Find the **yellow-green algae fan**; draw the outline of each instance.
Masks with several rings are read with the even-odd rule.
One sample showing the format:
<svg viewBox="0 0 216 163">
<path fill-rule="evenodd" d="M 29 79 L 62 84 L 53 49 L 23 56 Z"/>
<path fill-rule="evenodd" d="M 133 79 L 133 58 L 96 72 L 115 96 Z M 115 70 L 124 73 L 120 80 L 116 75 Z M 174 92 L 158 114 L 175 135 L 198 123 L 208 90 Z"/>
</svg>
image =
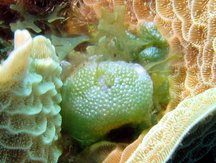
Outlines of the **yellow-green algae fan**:
<svg viewBox="0 0 216 163">
<path fill-rule="evenodd" d="M 61 97 L 59 91 L 62 85 L 62 81 L 60 79 L 60 75 L 62 70 L 59 64 L 54 48 L 49 40 L 42 36 L 38 36 L 32 39 L 27 30 L 19 30 L 15 32 L 15 47 L 8 57 L 0 66 L 0 162 L 56 162 L 61 153 L 61 151 L 58 146 L 57 141 L 60 135 L 61 125 L 60 107 Z"/>
<path fill-rule="evenodd" d="M 176 109 L 168 113 L 162 118 L 158 124 L 151 128 L 151 129 L 144 137 L 138 146 L 126 162 L 131 163 L 135 162 L 137 163 L 141 163 L 155 162 L 159 163 L 164 162 L 185 162 L 196 161 L 198 160 L 212 149 L 216 147 L 215 127 L 216 125 L 216 88 L 212 88 L 200 94 L 191 98 L 185 99 L 178 105 Z"/>
</svg>

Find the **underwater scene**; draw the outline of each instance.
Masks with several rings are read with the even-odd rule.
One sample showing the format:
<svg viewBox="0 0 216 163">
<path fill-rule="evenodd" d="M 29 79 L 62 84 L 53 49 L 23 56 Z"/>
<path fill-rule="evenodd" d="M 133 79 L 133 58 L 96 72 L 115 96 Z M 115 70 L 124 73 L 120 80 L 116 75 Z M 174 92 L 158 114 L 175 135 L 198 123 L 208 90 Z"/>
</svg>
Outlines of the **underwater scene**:
<svg viewBox="0 0 216 163">
<path fill-rule="evenodd" d="M 203 162 L 212 163 L 216 162 L 216 1 L 212 0 L 0 0 L 0 163 L 196 163 Z"/>
</svg>

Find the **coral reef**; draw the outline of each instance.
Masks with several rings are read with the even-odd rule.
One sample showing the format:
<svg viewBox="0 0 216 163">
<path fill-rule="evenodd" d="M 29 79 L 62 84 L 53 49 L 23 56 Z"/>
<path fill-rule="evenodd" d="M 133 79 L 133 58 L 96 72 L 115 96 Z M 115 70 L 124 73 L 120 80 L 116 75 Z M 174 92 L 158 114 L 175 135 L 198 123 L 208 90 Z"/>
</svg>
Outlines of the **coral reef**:
<svg viewBox="0 0 216 163">
<path fill-rule="evenodd" d="M 59 104 L 61 101 L 61 96 L 59 92 L 62 85 L 62 82 L 60 76 L 62 70 L 59 64 L 54 48 L 49 40 L 42 36 L 38 36 L 32 39 L 30 35 L 26 30 L 21 31 L 17 30 L 15 34 L 14 50 L 10 53 L 8 58 L 0 65 L 0 146 L 0 162 L 57 162 L 59 155 L 60 157 L 61 151 L 57 142 L 57 141 L 60 136 L 61 124 L 60 108 Z"/>
<path fill-rule="evenodd" d="M 79 74 L 82 70 L 90 74 L 89 68 L 93 69 L 103 63 L 112 63 L 111 69 L 115 67 L 114 60 L 125 60 L 131 62 L 137 62 L 145 67 L 151 77 L 154 86 L 150 104 L 154 106 L 151 116 L 159 113 L 162 118 L 154 127 L 144 130 L 136 140 L 126 147 L 115 143 L 96 144 L 88 148 L 77 157 L 78 162 L 87 160 L 92 157 L 94 161 L 115 162 L 175 162 L 196 161 L 200 159 L 209 151 L 215 151 L 215 138 L 216 92 L 215 88 L 216 78 L 216 42 L 215 1 L 211 0 L 90 0 L 75 0 L 67 3 L 64 18 L 60 10 L 65 7 L 63 1 L 58 1 L 12 0 L 3 0 L 0 5 L 1 10 L 0 17 L 0 35 L 4 37 L 0 45 L 3 49 L 0 59 L 8 58 L 0 64 L 0 162 L 28 162 L 32 161 L 47 162 L 57 162 L 60 152 L 57 141 L 60 135 L 61 125 L 60 107 L 61 95 L 59 94 L 62 83 L 60 79 L 61 70 L 60 63 L 51 44 L 46 38 L 39 36 L 32 39 L 26 31 L 16 32 L 14 50 L 8 55 L 11 33 L 18 28 L 27 28 L 36 33 L 50 34 L 61 59 L 70 59 L 61 63 L 67 68 L 68 61 L 72 61 L 72 65 L 63 76 L 67 79 L 63 90 L 64 100 L 70 97 L 73 101 L 65 100 L 62 104 L 64 118 L 70 114 L 70 105 L 77 109 L 77 118 L 67 118 L 65 122 L 73 136 L 85 145 L 102 138 L 108 131 L 100 130 L 99 122 L 104 125 L 104 129 L 113 129 L 103 121 L 109 122 L 114 117 L 100 120 L 91 117 L 91 112 L 87 110 L 86 115 L 90 117 L 91 122 L 82 120 L 83 110 L 99 107 L 93 102 L 97 101 L 95 93 L 91 94 L 85 91 L 91 79 Z M 80 53 L 66 55 L 74 50 L 75 46 L 87 40 L 87 53 L 92 55 L 96 53 L 104 55 L 110 61 L 98 63 L 92 61 L 82 65 L 80 60 L 88 58 Z M 93 41 L 81 36 L 76 39 L 57 37 L 52 33 L 67 35 L 94 34 Z M 81 86 L 86 87 L 80 92 L 93 101 L 92 105 L 79 99 L 86 99 L 79 95 L 76 89 Z M 149 45 L 139 37 L 143 29 L 145 34 L 150 31 L 151 37 Z M 98 90 L 108 90 L 104 78 L 97 80 Z M 125 8 L 125 17 L 120 17 L 114 10 L 122 4 Z M 168 73 L 157 73 L 159 72 L 168 71 L 167 63 L 171 63 L 169 69 L 170 73 L 168 82 Z M 104 21 L 104 11 L 100 8 L 106 9 L 108 24 Z M 71 77 L 67 78 L 68 73 L 72 69 Z M 78 125 L 83 127 L 83 131 L 79 131 Z M 133 90 L 129 97 L 135 96 Z M 91 130 L 92 126 L 99 131 Z M 73 95 L 68 93 L 71 88 Z M 178 55 L 178 59 L 171 59 Z M 64 113 L 66 107 L 69 112 Z M 104 114 L 103 108 L 101 112 L 95 112 Z M 124 119 L 131 119 L 123 115 Z M 69 86 L 71 82 L 76 84 Z M 179 154 L 185 156 L 179 158 Z"/>
<path fill-rule="evenodd" d="M 137 64 L 128 63 L 121 61 L 116 62 L 106 61 L 97 63 L 96 61 L 89 61 L 70 74 L 64 83 L 62 95 L 63 100 L 62 103 L 62 108 L 63 126 L 76 140 L 80 141 L 83 145 L 87 145 L 100 139 L 112 130 L 128 124 L 133 125 L 141 125 L 141 129 L 142 129 L 151 125 L 151 115 L 153 103 L 152 99 L 153 89 L 152 81 L 144 68 Z"/>
<path fill-rule="evenodd" d="M 215 14 L 214 1 L 199 1 L 195 0 L 191 1 L 186 0 L 182 1 L 178 0 L 168 0 L 164 1 L 156 0 L 152 0 L 148 1 L 144 0 L 115 0 L 111 1 L 105 0 L 100 1 L 92 0 L 90 1 L 84 0 L 84 4 L 91 8 L 95 13 L 98 19 L 101 15 L 99 8 L 107 3 L 109 8 L 115 8 L 113 7 L 120 4 L 126 6 L 130 25 L 130 29 L 139 28 L 139 26 L 145 22 L 153 21 L 164 38 L 168 41 L 170 49 L 168 53 L 180 55 L 182 59 L 172 62 L 172 68 L 171 66 L 172 73 L 170 76 L 170 93 L 172 98 L 167 107 L 167 112 L 174 109 L 181 101 L 184 102 L 187 98 L 196 96 L 209 89 L 215 87 L 215 44 Z M 196 107 L 194 102 L 193 105 L 189 110 Z M 208 107 L 203 107 L 203 110 L 207 110 Z M 147 137 L 152 133 L 151 132 L 145 136 Z M 211 114 L 215 114 L 213 110 Z M 201 125 L 201 118 L 199 123 Z M 163 129 L 168 131 L 170 129 Z M 153 140 L 155 138 L 151 135 Z M 139 156 L 135 157 L 139 159 Z"/>
</svg>

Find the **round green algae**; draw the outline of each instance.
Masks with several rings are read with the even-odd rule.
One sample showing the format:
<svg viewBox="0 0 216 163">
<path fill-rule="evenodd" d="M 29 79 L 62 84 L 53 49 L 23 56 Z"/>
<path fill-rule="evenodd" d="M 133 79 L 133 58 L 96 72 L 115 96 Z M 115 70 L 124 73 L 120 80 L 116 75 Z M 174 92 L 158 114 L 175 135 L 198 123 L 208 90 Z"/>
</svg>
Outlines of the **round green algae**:
<svg viewBox="0 0 216 163">
<path fill-rule="evenodd" d="M 62 97 L 63 95 L 62 107 L 63 127 L 71 134 L 73 138 L 77 140 L 84 145 L 90 144 L 100 139 L 112 130 L 127 124 L 142 124 L 149 124 L 151 117 L 151 111 L 153 103 L 152 99 L 153 93 L 153 84 L 150 77 L 144 68 L 138 64 L 128 63 L 121 61 L 114 62 L 110 61 L 106 61 L 98 63 L 92 61 L 80 67 L 67 78 L 63 86 Z"/>
</svg>

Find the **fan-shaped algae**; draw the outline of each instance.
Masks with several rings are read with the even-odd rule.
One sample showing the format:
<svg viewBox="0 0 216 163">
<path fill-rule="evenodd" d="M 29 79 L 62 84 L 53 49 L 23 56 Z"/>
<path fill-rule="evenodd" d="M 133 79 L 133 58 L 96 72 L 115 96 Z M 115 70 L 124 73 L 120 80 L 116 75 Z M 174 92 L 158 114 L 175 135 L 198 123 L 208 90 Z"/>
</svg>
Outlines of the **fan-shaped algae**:
<svg viewBox="0 0 216 163">
<path fill-rule="evenodd" d="M 44 162 L 57 162 L 59 155 L 60 157 L 61 152 L 57 144 L 57 141 L 60 135 L 61 125 L 61 120 L 59 103 L 61 102 L 61 96 L 59 92 L 63 82 L 60 80 L 61 68 L 58 62 L 58 58 L 55 54 L 55 50 L 50 41 L 42 36 L 38 36 L 32 39 L 27 30 L 19 31 L 19 30 L 15 32 L 15 49 L 11 52 L 9 56 L 0 66 L 0 147 L 0 162 L 29 162 L 33 161 Z"/>
</svg>

